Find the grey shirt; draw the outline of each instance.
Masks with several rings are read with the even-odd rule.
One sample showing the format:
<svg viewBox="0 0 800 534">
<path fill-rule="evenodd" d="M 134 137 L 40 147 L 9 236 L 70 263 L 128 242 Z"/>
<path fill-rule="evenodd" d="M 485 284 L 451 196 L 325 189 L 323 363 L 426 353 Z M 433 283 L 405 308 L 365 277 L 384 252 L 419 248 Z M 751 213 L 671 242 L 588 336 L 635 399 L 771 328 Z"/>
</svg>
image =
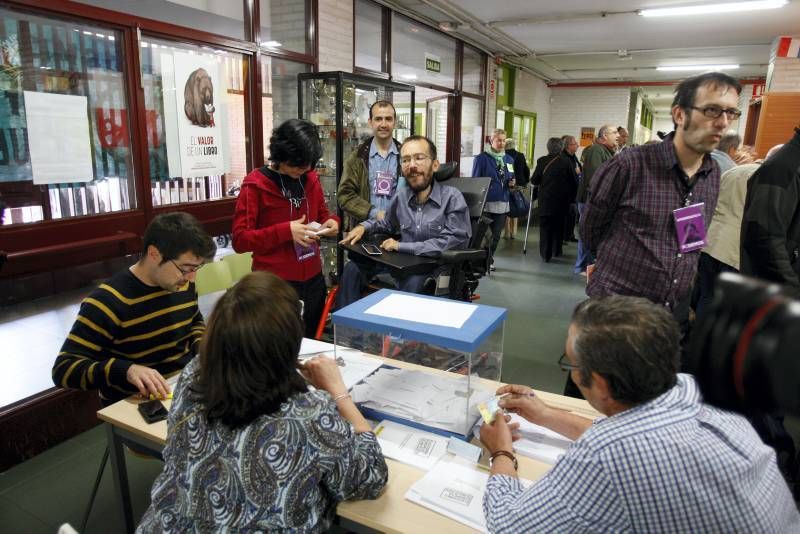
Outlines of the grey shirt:
<svg viewBox="0 0 800 534">
<path fill-rule="evenodd" d="M 726 153 L 717 149 L 716 149 L 711 152 L 711 156 L 717 163 L 720 168 L 720 173 L 723 174 L 732 168 L 736 167 L 736 164 L 732 158 Z"/>
<path fill-rule="evenodd" d="M 444 250 L 464 248 L 468 245 L 471 234 L 471 226 L 468 207 L 461 192 L 454 187 L 440 184 L 434 180 L 430 196 L 421 206 L 417 204 L 415 193 L 410 187 L 401 188 L 391 200 L 384 219 L 380 220 L 371 219 L 361 223 L 365 228 L 367 234 L 378 233 L 401 233 L 399 252 L 421 256 L 438 257 Z"/>
</svg>

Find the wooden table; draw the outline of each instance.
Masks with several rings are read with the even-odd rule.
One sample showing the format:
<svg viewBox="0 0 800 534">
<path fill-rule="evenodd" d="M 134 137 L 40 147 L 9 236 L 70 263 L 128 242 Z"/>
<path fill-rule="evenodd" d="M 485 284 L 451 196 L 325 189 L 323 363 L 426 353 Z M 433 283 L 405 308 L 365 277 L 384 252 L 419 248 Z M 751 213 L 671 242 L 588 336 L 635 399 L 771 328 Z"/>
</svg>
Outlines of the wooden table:
<svg viewBox="0 0 800 534">
<path fill-rule="evenodd" d="M 380 499 L 344 502 L 338 504 L 337 515 L 354 522 L 384 532 L 475 532 L 468 527 L 426 508 L 406 500 L 404 496 L 412 484 L 421 478 L 425 472 L 417 468 L 386 458 L 390 476 L 385 490 Z M 106 423 L 115 488 L 123 514 L 127 532 L 134 532 L 136 525 L 133 515 L 123 445 L 131 444 L 160 458 L 167 439 L 167 423 L 163 421 L 150 425 L 144 422 L 137 409 L 140 400 L 133 397 L 118 402 L 99 411 L 97 416 Z M 599 415 L 587 402 L 550 393 L 536 391 L 548 405 L 593 418 Z M 545 463 L 519 455 L 519 476 L 533 480 L 540 478 L 551 466 Z M 395 360 L 375 357 L 395 367 L 401 367 L 435 373 L 449 373 Z M 482 379 L 483 385 L 493 388 L 499 387 L 501 383 Z M 172 401 L 166 400 L 163 404 L 169 409 Z M 481 462 L 485 462 L 488 455 L 484 454 Z"/>
</svg>

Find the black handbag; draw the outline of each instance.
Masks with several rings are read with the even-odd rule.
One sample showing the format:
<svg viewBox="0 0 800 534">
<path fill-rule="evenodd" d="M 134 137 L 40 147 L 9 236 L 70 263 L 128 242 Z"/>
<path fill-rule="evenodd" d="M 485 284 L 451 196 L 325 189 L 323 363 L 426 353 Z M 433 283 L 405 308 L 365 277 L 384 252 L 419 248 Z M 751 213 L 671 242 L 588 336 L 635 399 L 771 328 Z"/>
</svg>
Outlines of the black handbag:
<svg viewBox="0 0 800 534">
<path fill-rule="evenodd" d="M 516 189 L 510 192 L 509 201 L 509 212 L 508 216 L 513 218 L 520 217 L 526 217 L 530 208 L 530 202 L 525 197 L 521 189 Z"/>
</svg>

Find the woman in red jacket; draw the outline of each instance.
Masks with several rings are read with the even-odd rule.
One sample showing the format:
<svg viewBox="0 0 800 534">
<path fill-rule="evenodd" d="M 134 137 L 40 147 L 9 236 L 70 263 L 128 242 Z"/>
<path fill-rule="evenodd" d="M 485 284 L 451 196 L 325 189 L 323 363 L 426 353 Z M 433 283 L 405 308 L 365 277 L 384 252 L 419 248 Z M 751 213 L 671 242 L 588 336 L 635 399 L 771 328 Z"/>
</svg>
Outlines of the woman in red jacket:
<svg viewBox="0 0 800 534">
<path fill-rule="evenodd" d="M 232 232 L 234 251 L 253 253 L 252 269 L 270 271 L 290 283 L 304 303 L 303 317 L 306 337 L 313 337 L 323 309 L 326 292 L 326 284 L 322 275 L 319 248 L 319 235 L 337 235 L 340 220 L 327 209 L 318 175 L 313 170 L 321 155 L 322 150 L 315 126 L 307 121 L 290 118 L 273 131 L 269 147 L 271 164 L 252 171 L 244 179 L 235 209 Z"/>
</svg>

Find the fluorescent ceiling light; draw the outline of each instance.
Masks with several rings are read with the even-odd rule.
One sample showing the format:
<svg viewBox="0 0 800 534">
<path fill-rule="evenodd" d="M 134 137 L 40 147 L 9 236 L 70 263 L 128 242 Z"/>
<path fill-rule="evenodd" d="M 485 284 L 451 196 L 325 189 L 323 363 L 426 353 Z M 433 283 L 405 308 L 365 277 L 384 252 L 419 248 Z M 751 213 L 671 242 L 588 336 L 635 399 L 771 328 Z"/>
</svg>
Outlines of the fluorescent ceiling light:
<svg viewBox="0 0 800 534">
<path fill-rule="evenodd" d="M 789 0 L 757 0 L 755 1 L 749 1 L 694 5 L 690 6 L 647 9 L 639 11 L 639 15 L 646 17 L 658 17 L 688 15 L 709 14 L 724 14 L 733 12 L 737 12 L 781 8 L 787 4 Z"/>
<path fill-rule="evenodd" d="M 655 69 L 658 71 L 714 71 L 738 69 L 740 66 L 737 64 L 726 64 L 722 65 L 686 65 L 664 66 L 659 66 Z"/>
<path fill-rule="evenodd" d="M 260 43 L 261 46 L 277 48 L 275 47 L 281 47 L 282 45 L 283 44 L 277 41 L 271 40 L 269 41 L 264 41 Z"/>
<path fill-rule="evenodd" d="M 412 73 L 413 74 L 401 74 L 399 77 L 403 79 L 410 80 L 417 80 L 417 75 Z"/>
</svg>

